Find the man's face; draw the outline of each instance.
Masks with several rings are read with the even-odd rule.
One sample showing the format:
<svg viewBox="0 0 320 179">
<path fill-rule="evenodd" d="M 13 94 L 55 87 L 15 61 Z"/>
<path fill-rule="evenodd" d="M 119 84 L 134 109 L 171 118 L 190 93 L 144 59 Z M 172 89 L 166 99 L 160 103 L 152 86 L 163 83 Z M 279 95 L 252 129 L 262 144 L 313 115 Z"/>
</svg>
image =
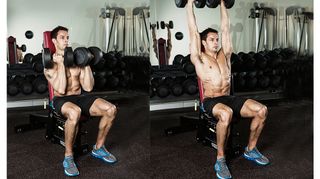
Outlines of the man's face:
<svg viewBox="0 0 320 179">
<path fill-rule="evenodd" d="M 219 37 L 218 33 L 211 32 L 210 31 L 207 35 L 206 41 L 202 41 L 202 42 L 204 46 L 206 51 L 215 52 L 217 52 L 219 47 Z"/>
<path fill-rule="evenodd" d="M 59 32 L 58 30 L 57 38 L 55 39 L 53 39 L 53 41 L 57 50 L 61 50 L 62 51 L 68 46 L 69 36 L 67 31 L 61 30 Z"/>
</svg>

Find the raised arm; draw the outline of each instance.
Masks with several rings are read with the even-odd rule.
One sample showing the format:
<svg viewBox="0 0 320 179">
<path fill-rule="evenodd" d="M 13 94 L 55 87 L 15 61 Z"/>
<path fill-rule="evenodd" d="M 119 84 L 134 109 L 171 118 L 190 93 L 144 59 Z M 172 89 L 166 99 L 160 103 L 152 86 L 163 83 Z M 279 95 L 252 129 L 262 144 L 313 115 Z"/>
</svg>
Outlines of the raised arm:
<svg viewBox="0 0 320 179">
<path fill-rule="evenodd" d="M 79 69 L 81 70 L 80 75 L 80 83 L 82 87 L 83 90 L 89 92 L 93 90 L 94 83 L 94 79 L 92 71 L 90 67 L 91 66 L 86 66 Z"/>
<path fill-rule="evenodd" d="M 52 86 L 54 90 L 55 91 L 56 91 L 60 94 L 65 94 L 66 92 L 67 83 L 66 72 L 65 67 L 63 61 L 63 56 L 61 55 L 55 54 L 53 55 L 54 67 L 51 69 L 44 69 L 44 74 L 46 78 Z"/>
<path fill-rule="evenodd" d="M 189 31 L 190 45 L 190 55 L 191 61 L 195 66 L 199 66 L 197 64 L 201 63 L 200 59 L 201 51 L 201 44 L 200 35 L 197 27 L 194 13 L 193 8 L 193 4 L 194 0 L 188 0 L 188 3 L 186 4 L 187 16 L 188 27 Z"/>
<path fill-rule="evenodd" d="M 221 0 L 220 8 L 221 22 L 221 28 L 222 36 L 221 38 L 222 46 L 224 53 L 226 56 L 228 60 L 230 60 L 231 54 L 233 50 L 230 33 L 230 20 L 228 15 L 227 10 L 224 3 L 224 0 Z"/>
<path fill-rule="evenodd" d="M 156 56 L 158 59 L 158 55 L 157 40 L 155 31 L 156 25 L 157 24 L 152 24 L 151 27 L 152 34 L 153 44 L 153 48 Z"/>
<path fill-rule="evenodd" d="M 172 46 L 171 35 L 171 31 L 169 25 L 170 24 L 165 24 L 165 25 L 167 29 L 167 45 L 166 52 L 167 50 L 166 54 L 168 60 L 169 59 L 171 55 Z"/>
</svg>

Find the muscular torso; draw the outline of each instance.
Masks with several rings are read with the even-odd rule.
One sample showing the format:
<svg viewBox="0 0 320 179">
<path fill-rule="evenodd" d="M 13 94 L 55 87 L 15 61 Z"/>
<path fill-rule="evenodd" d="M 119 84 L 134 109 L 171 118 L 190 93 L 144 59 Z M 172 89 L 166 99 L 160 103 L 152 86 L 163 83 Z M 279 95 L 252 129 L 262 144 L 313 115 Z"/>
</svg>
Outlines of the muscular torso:
<svg viewBox="0 0 320 179">
<path fill-rule="evenodd" d="M 66 67 L 65 69 L 66 73 L 67 83 L 65 94 L 60 94 L 58 91 L 54 90 L 54 95 L 57 96 L 62 96 L 77 95 L 81 94 L 80 74 L 80 68 L 76 66 L 70 68 Z"/>
<path fill-rule="evenodd" d="M 66 68 L 67 86 L 66 90 L 66 94 L 64 95 L 77 95 L 81 93 L 81 86 L 79 76 L 80 78 L 80 68 L 78 67 L 73 67 L 71 68 Z M 61 94 L 56 94 L 59 95 Z"/>
<path fill-rule="evenodd" d="M 201 79 L 203 85 L 204 91 L 204 97 L 216 97 L 225 95 L 229 95 L 230 91 L 231 72 L 230 65 L 231 64 L 227 62 L 231 59 L 226 59 L 226 56 L 224 55 L 222 50 L 220 49 L 217 54 L 217 58 L 216 59 L 207 55 L 204 53 L 201 54 L 201 59 L 203 63 L 200 63 L 202 66 L 200 70 L 197 70 L 197 74 Z M 196 67 L 196 69 L 200 69 L 198 68 Z"/>
</svg>

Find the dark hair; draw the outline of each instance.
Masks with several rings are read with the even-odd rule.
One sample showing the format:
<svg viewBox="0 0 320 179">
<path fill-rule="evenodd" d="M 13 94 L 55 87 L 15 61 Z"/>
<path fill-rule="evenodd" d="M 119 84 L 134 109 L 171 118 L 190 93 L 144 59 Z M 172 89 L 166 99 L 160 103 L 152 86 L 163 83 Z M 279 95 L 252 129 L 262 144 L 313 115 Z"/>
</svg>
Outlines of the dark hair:
<svg viewBox="0 0 320 179">
<path fill-rule="evenodd" d="M 58 26 L 52 30 L 51 33 L 51 38 L 56 39 L 59 31 L 62 30 L 63 31 L 67 31 L 68 33 L 68 29 L 66 27 L 60 26 Z"/>
<path fill-rule="evenodd" d="M 210 28 L 208 28 L 206 29 L 200 33 L 200 37 L 201 41 L 200 44 L 201 42 L 201 51 L 204 52 L 204 50 L 205 50 L 203 45 L 202 44 L 202 40 L 204 40 L 205 41 L 207 37 L 208 33 L 212 32 L 213 33 L 217 33 L 218 35 L 218 31 L 216 29 Z"/>
</svg>

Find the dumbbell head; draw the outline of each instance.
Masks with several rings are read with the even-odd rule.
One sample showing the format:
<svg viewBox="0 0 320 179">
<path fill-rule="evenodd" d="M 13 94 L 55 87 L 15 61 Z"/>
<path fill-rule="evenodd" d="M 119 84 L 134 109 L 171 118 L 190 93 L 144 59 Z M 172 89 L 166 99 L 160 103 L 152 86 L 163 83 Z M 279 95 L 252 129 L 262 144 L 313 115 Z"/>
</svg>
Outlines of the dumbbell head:
<svg viewBox="0 0 320 179">
<path fill-rule="evenodd" d="M 42 51 L 42 63 L 44 67 L 45 68 L 49 68 L 47 69 L 53 68 L 53 62 L 51 53 L 49 48 L 44 48 Z M 64 51 L 64 64 L 66 67 L 70 67 L 73 66 L 74 62 L 74 57 L 73 52 L 71 47 L 66 47 Z"/>
<path fill-rule="evenodd" d="M 160 24 L 161 29 L 165 29 L 165 22 L 163 21 L 161 21 Z"/>
<path fill-rule="evenodd" d="M 220 4 L 221 0 L 206 0 L 206 3 L 207 7 L 211 8 L 215 8 Z M 229 9 L 233 7 L 235 0 L 224 0 L 225 5 L 227 9 Z"/>
<path fill-rule="evenodd" d="M 178 8 L 184 8 L 187 3 L 188 0 L 175 0 L 175 3 Z M 194 3 L 197 8 L 203 8 L 206 4 L 205 0 L 195 0 Z"/>
<path fill-rule="evenodd" d="M 77 66 L 83 67 L 89 64 L 90 64 L 91 60 L 93 59 L 93 55 L 90 53 L 89 49 L 88 49 L 84 47 L 79 47 L 75 49 L 73 54 L 74 56 L 74 61 Z"/>
<path fill-rule="evenodd" d="M 173 29 L 174 26 L 173 21 L 169 21 L 169 28 L 172 29 Z"/>
<path fill-rule="evenodd" d="M 91 61 L 91 65 L 95 66 L 96 65 L 101 61 L 103 57 L 103 53 L 100 48 L 96 47 L 90 47 L 88 48 L 92 55 L 93 55 L 93 59 Z"/>
<path fill-rule="evenodd" d="M 235 0 L 224 0 L 226 8 L 228 9 L 232 8 L 235 2 Z"/>
<path fill-rule="evenodd" d="M 206 0 L 206 6 L 210 8 L 215 8 L 220 4 L 220 0 Z"/>
<path fill-rule="evenodd" d="M 66 67 L 70 67 L 74 65 L 74 56 L 73 52 L 72 47 L 66 47 L 64 50 L 64 64 Z"/>
<path fill-rule="evenodd" d="M 53 65 L 52 56 L 49 48 L 44 48 L 42 51 L 42 61 L 44 68 L 48 68 L 48 69 L 53 67 Z"/>
</svg>

